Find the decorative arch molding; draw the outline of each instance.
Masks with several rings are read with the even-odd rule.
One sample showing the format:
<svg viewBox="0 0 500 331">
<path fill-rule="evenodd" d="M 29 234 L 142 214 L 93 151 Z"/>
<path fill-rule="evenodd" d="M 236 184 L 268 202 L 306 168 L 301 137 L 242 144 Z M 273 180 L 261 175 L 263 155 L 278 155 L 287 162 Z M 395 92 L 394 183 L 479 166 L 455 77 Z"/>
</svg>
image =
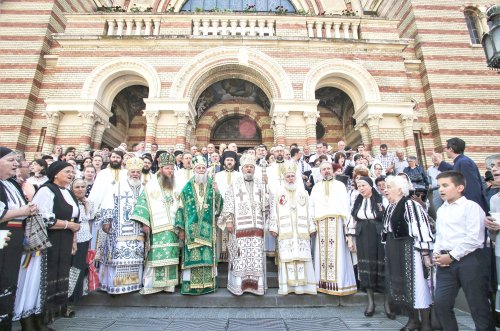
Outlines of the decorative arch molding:
<svg viewBox="0 0 500 331">
<path fill-rule="evenodd" d="M 356 111 L 367 102 L 377 102 L 381 101 L 380 91 L 375 80 L 367 70 L 356 64 L 350 61 L 340 60 L 327 60 L 319 63 L 312 67 L 306 76 L 303 86 L 303 91 L 304 99 L 308 100 L 315 99 L 315 91 L 322 87 L 330 86 L 339 88 L 349 95 L 354 104 Z"/>
<path fill-rule="evenodd" d="M 221 104 L 210 108 L 204 113 L 197 123 L 195 135 L 197 144 L 205 145 L 209 143 L 212 129 L 216 126 L 215 123 L 233 116 L 239 115 L 248 117 L 255 121 L 260 129 L 263 143 L 269 146 L 274 142 L 274 134 L 271 125 L 271 118 L 263 108 L 255 104 L 243 105 L 245 104 Z"/>
<path fill-rule="evenodd" d="M 174 80 L 170 92 L 170 98 L 177 98 L 182 95 L 182 98 L 188 98 L 195 102 L 197 97 L 203 92 L 206 87 L 215 82 L 227 78 L 238 78 L 247 80 L 257 85 L 268 95 L 269 99 L 278 98 L 293 99 L 293 90 L 291 82 L 289 78 L 283 69 L 274 59 L 262 52 L 254 49 L 243 47 L 223 47 L 225 46 L 207 50 L 197 55 L 190 61 L 179 71 Z"/>
<path fill-rule="evenodd" d="M 89 100 L 93 99 L 98 101 L 105 107 L 109 109 L 114 98 L 122 89 L 132 85 L 144 85 L 149 87 L 149 91 L 148 98 L 157 98 L 160 96 L 161 82 L 159 75 L 153 66 L 141 59 L 128 57 L 119 57 L 111 60 L 94 69 L 85 82 L 82 89 L 81 98 Z"/>
</svg>

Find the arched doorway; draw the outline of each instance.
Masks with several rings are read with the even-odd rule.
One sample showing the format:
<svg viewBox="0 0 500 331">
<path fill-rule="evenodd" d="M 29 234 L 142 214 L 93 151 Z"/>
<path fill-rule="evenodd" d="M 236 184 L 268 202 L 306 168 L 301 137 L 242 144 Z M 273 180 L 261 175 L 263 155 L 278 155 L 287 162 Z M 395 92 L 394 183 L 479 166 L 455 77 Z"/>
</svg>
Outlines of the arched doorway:
<svg viewBox="0 0 500 331">
<path fill-rule="evenodd" d="M 248 81 L 240 79 L 224 79 L 209 86 L 202 92 L 196 102 L 197 122 L 195 132 L 195 144 L 205 145 L 210 142 L 215 144 L 235 142 L 241 150 L 254 147 L 262 143 L 269 144 L 273 141 L 273 132 L 271 128 L 271 119 L 269 115 L 270 102 L 266 94 L 256 85 Z"/>
<path fill-rule="evenodd" d="M 228 144 L 233 142 L 236 143 L 240 151 L 250 148 L 252 148 L 262 143 L 262 138 L 261 131 L 256 122 L 248 116 L 237 115 L 233 115 L 222 119 L 214 126 L 211 133 L 210 142 L 215 145 L 219 145 L 222 143 Z"/>
<path fill-rule="evenodd" d="M 115 97 L 112 102 L 111 109 L 112 115 L 109 119 L 110 126 L 105 131 L 102 139 L 102 143 L 111 146 L 117 146 L 124 141 L 129 145 L 143 141 L 146 133 L 146 120 L 142 113 L 146 106 L 143 99 L 148 97 L 149 89 L 147 86 L 139 85 L 134 85 L 122 89 Z"/>
<path fill-rule="evenodd" d="M 352 146 L 361 141 L 361 137 L 358 131 L 354 130 L 355 122 L 353 117 L 354 113 L 354 104 L 350 97 L 343 91 L 337 88 L 328 86 L 320 88 L 315 91 L 315 97 L 319 100 L 318 109 L 320 112 L 320 117 L 317 124 L 316 136 L 319 141 L 323 141 L 331 145 L 335 144 L 340 140 L 345 140 L 348 145 Z"/>
</svg>

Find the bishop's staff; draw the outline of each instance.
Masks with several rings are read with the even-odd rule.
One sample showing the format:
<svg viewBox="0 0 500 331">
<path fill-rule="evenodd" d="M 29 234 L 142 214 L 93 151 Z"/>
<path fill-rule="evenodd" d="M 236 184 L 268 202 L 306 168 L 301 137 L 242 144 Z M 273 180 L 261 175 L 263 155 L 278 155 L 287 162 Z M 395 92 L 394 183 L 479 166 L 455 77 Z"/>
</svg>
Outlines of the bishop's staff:
<svg viewBox="0 0 500 331">
<path fill-rule="evenodd" d="M 262 168 L 262 181 L 264 184 L 264 191 L 262 195 L 261 194 L 261 199 L 263 227 L 263 259 L 264 281 L 264 294 L 267 290 L 267 265 L 266 242 L 266 223 L 267 225 L 266 218 L 266 193 L 268 192 L 267 179 L 267 174 L 266 169 L 268 165 L 267 161 L 265 159 L 261 159 L 260 165 Z"/>
<path fill-rule="evenodd" d="M 216 290 L 216 287 L 217 264 L 216 260 L 217 249 L 216 246 L 216 216 L 215 199 L 217 187 L 216 188 L 215 175 L 216 166 L 214 165 L 212 168 L 212 239 L 213 261 L 213 284 L 214 294 Z"/>
</svg>

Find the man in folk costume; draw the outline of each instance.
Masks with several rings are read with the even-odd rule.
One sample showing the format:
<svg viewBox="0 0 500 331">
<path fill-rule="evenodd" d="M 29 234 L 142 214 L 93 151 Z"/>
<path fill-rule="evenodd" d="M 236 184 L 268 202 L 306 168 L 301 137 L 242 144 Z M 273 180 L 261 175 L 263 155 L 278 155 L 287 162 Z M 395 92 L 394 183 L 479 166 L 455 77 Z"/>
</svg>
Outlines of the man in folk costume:
<svg viewBox="0 0 500 331">
<path fill-rule="evenodd" d="M 102 263 L 100 267 L 99 276 L 101 289 L 111 294 L 120 294 L 140 290 L 142 278 L 144 257 L 144 235 L 141 224 L 132 220 L 132 213 L 142 188 L 141 173 L 143 166 L 143 161 L 137 157 L 132 157 L 126 161 L 127 178 L 120 180 L 106 197 L 102 205 L 103 231 L 108 233 L 103 251 Z"/>
<path fill-rule="evenodd" d="M 92 239 L 90 249 L 93 250 L 98 250 L 97 255 L 97 259 L 99 260 L 102 254 L 102 246 L 100 249 L 97 247 L 105 243 L 106 235 L 104 232 L 100 231 L 102 223 L 102 204 L 106 196 L 107 196 L 112 192 L 114 187 L 119 181 L 119 180 L 127 177 L 127 171 L 122 169 L 122 162 L 124 154 L 121 150 L 116 149 L 111 152 L 110 162 L 107 168 L 100 171 L 99 172 L 95 180 L 90 193 L 88 199 L 93 202 L 95 208 L 96 214 L 94 225 L 92 228 Z"/>
<path fill-rule="evenodd" d="M 356 293 L 356 282 L 351 259 L 347 244 L 345 238 L 344 225 L 349 214 L 349 200 L 345 185 L 341 182 L 334 179 L 332 164 L 324 160 L 320 165 L 320 171 L 323 179 L 314 186 L 310 196 L 311 214 L 316 224 L 317 234 L 315 244 L 314 262 L 316 279 L 319 292 L 342 296 Z"/>
<path fill-rule="evenodd" d="M 274 148 L 274 152 L 276 156 L 276 162 L 272 163 L 265 171 L 268 178 L 268 183 L 269 191 L 274 194 L 281 189 L 284 185 L 285 181 L 284 177 L 285 173 L 284 147 L 281 145 L 279 145 Z M 266 232 L 266 252 L 268 256 L 275 256 L 276 248 L 276 239 L 268 232 Z M 255 174 L 259 177 L 261 176 L 262 167 L 259 167 Z M 302 176 L 298 168 L 296 174 L 299 178 Z"/>
<path fill-rule="evenodd" d="M 188 152 L 187 152 L 183 154 L 182 159 L 182 168 L 179 169 L 175 171 L 176 185 L 176 190 L 181 191 L 189 180 L 193 177 L 194 174 L 192 161 L 193 155 Z"/>
<path fill-rule="evenodd" d="M 175 224 L 180 240 L 184 241 L 182 252 L 182 277 L 181 294 L 198 295 L 214 292 L 216 288 L 217 263 L 216 248 L 215 218 L 220 212 L 222 208 L 222 198 L 211 178 L 208 177 L 206 159 L 199 155 L 193 158 L 193 163 L 195 174 L 184 187 L 180 194 Z"/>
<path fill-rule="evenodd" d="M 275 205 L 271 212 L 270 231 L 273 236 L 277 237 L 278 247 L 279 288 L 278 293 L 285 295 L 289 293 L 304 294 L 317 294 L 314 269 L 311 251 L 311 242 L 310 238 L 316 231 L 316 227 L 310 214 L 309 205 L 309 197 L 303 186 L 301 178 L 296 178 L 296 171 L 297 165 L 293 162 L 286 162 L 285 169 L 285 184 L 276 192 L 274 197 Z"/>
<path fill-rule="evenodd" d="M 159 171 L 146 184 L 136 203 L 132 219 L 141 223 L 146 237 L 146 257 L 143 280 L 143 287 L 139 293 L 143 294 L 149 294 L 163 291 L 174 292 L 175 286 L 179 283 L 178 276 L 179 252 L 179 240 L 174 228 L 179 192 L 174 191 L 174 174 L 175 156 L 166 152 L 161 154 L 158 160 Z"/>
<path fill-rule="evenodd" d="M 264 186 L 260 180 L 254 177 L 255 167 L 255 158 L 251 155 L 245 154 L 240 159 L 243 175 L 236 178 L 226 192 L 225 196 L 223 212 L 218 221 L 218 225 L 222 230 L 227 229 L 229 236 L 228 249 L 229 253 L 228 290 L 237 296 L 247 292 L 262 296 L 265 292 L 265 276 L 264 231 L 266 227 L 266 220 L 263 215 L 272 205 L 272 201 L 264 190 Z"/>
<path fill-rule="evenodd" d="M 215 180 L 218 189 L 222 197 L 225 197 L 225 193 L 237 178 L 242 177 L 241 172 L 235 170 L 238 158 L 236 152 L 230 151 L 225 151 L 222 157 L 224 161 L 224 170 L 219 172 L 215 176 Z M 219 262 L 228 262 L 228 257 L 227 244 L 229 239 L 227 231 L 222 231 L 219 227 L 217 230 L 217 244 L 219 256 Z"/>
</svg>

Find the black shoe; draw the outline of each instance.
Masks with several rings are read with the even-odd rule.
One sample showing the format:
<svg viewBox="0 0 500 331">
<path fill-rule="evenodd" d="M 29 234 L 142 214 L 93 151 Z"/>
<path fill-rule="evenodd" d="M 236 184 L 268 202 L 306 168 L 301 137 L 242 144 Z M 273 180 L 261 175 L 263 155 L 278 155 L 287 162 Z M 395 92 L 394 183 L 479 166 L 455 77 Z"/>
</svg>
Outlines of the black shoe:
<svg viewBox="0 0 500 331">
<path fill-rule="evenodd" d="M 75 315 L 75 311 L 68 307 L 67 307 L 61 311 L 61 316 L 67 318 L 73 318 Z"/>
<path fill-rule="evenodd" d="M 374 304 L 371 310 L 365 309 L 364 316 L 367 317 L 372 317 L 374 314 L 375 310 L 375 306 Z"/>
<path fill-rule="evenodd" d="M 34 316 L 35 315 L 31 315 L 23 319 L 22 317 L 20 320 L 20 322 L 22 329 L 20 330 L 25 331 L 35 331 L 37 330 L 35 321 Z"/>
<path fill-rule="evenodd" d="M 43 318 L 42 314 L 39 314 L 34 316 L 34 318 L 37 331 L 56 331 L 43 323 Z"/>
</svg>

